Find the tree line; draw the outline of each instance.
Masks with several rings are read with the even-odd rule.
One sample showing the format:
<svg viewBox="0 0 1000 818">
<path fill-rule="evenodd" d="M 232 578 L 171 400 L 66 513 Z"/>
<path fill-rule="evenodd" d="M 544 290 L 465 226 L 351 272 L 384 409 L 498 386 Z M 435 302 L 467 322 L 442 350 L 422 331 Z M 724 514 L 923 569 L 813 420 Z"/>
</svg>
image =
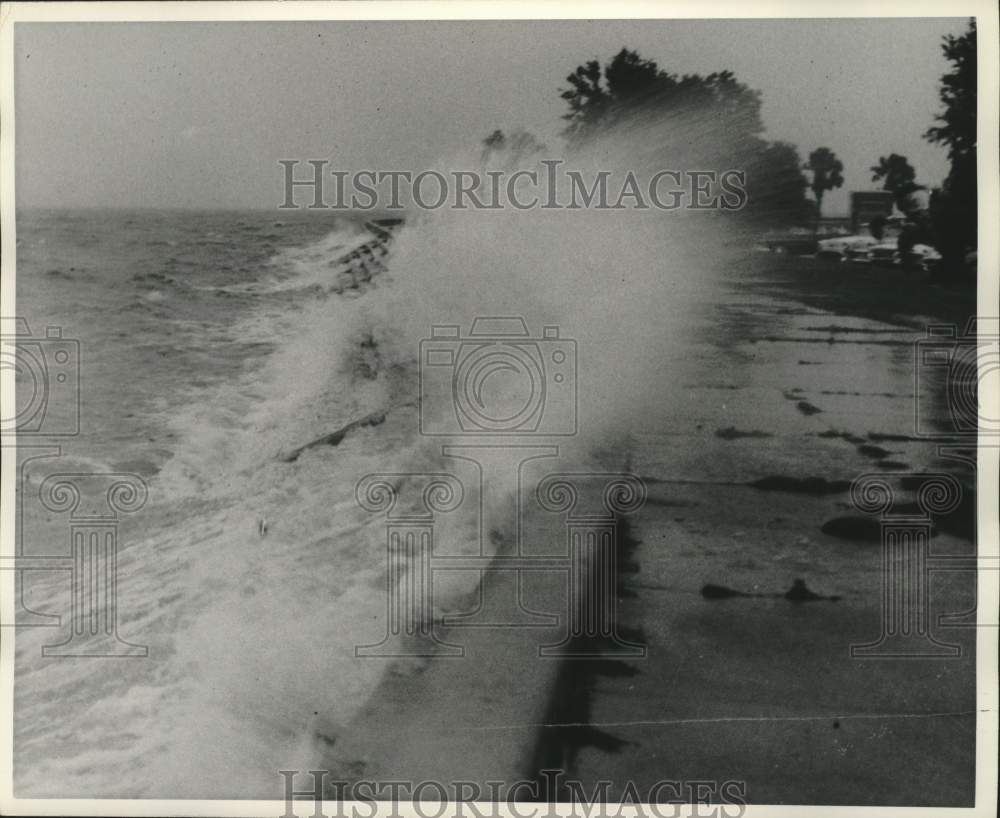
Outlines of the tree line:
<svg viewBox="0 0 1000 818">
<path fill-rule="evenodd" d="M 642 123 L 646 133 L 681 131 L 689 137 L 687 161 L 702 161 L 706 167 L 737 167 L 746 171 L 747 204 L 744 216 L 753 223 L 771 226 L 818 224 L 824 193 L 843 186 L 843 164 L 830 147 L 816 147 L 803 162 L 794 144 L 765 139 L 761 115 L 761 93 L 740 82 L 731 71 L 679 75 L 663 70 L 655 61 L 643 58 L 638 52 L 624 48 L 605 64 L 590 59 L 568 75 L 559 96 L 566 104 L 564 136 L 570 148 L 582 147 Z M 952 68 L 941 78 L 940 99 L 944 109 L 923 137 L 947 148 L 951 171 L 941 186 L 930 192 L 927 209 L 914 194 L 925 189 L 906 157 L 895 153 L 880 158 L 871 168 L 873 180 L 892 193 L 898 209 L 909 217 L 905 241 L 932 243 L 943 256 L 943 269 L 954 275 L 963 269 L 964 256 L 976 247 L 976 25 L 973 19 L 963 35 L 945 37 L 941 48 Z M 483 141 L 487 152 L 502 148 L 526 155 L 542 147 L 533 136 L 522 131 L 506 135 L 498 129 Z"/>
</svg>

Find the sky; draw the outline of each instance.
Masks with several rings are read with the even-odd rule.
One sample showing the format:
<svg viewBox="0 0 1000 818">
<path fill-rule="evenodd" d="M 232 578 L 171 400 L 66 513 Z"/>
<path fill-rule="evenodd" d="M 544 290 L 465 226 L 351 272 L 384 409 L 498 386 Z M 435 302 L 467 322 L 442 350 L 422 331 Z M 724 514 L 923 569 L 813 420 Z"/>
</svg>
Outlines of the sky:
<svg viewBox="0 0 1000 818">
<path fill-rule="evenodd" d="M 605 62 L 625 46 L 673 73 L 706 73 L 726 69 L 763 94 L 762 115 L 769 138 L 793 142 L 804 159 L 815 146 L 830 146 L 845 164 L 845 186 L 824 196 L 824 216 L 848 213 L 849 191 L 875 189 L 869 167 L 893 151 L 907 156 L 924 185 L 939 185 L 948 171 L 945 149 L 921 138 L 940 110 L 938 81 L 949 68 L 940 51 L 941 36 L 966 30 L 966 19 L 604 21 L 143 23 L 18 23 L 15 28 L 16 193 L 19 207 L 134 207 L 271 208 L 280 204 L 283 192 L 280 159 L 328 159 L 338 170 L 447 168 L 448 157 L 476 145 L 495 128 L 531 130 L 558 156 L 565 103 L 558 95 L 568 73 L 590 58 Z"/>
</svg>

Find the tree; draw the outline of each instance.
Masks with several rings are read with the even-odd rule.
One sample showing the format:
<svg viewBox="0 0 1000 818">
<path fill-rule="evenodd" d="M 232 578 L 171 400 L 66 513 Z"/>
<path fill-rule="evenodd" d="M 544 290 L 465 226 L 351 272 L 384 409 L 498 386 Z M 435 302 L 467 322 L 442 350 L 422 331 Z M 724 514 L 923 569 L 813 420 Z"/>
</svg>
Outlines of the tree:
<svg viewBox="0 0 1000 818">
<path fill-rule="evenodd" d="M 818 220 L 821 215 L 822 199 L 825 192 L 842 186 L 844 181 L 842 174 L 843 165 L 831 149 L 824 147 L 819 147 L 809 155 L 809 161 L 803 168 L 813 174 L 810 188 L 815 198 L 816 206 L 817 227 L 818 229 Z"/>
<path fill-rule="evenodd" d="M 924 135 L 927 140 L 947 146 L 951 169 L 941 188 L 932 192 L 930 212 L 935 244 L 942 255 L 944 271 L 956 277 L 963 270 L 965 253 L 977 246 L 977 71 L 977 45 L 976 24 L 973 18 L 964 34 L 958 37 L 950 35 L 943 38 L 942 49 L 945 58 L 952 63 L 952 71 L 942 76 L 939 96 L 945 110 L 935 118 L 939 124 L 931 127 Z"/>
<path fill-rule="evenodd" d="M 506 138 L 502 130 L 496 129 L 487 137 L 483 140 L 484 150 L 487 154 L 496 150 L 502 150 L 506 142 Z"/>
<path fill-rule="evenodd" d="M 942 76 L 939 97 L 946 110 L 935 119 L 942 124 L 930 128 L 924 135 L 927 140 L 945 144 L 948 148 L 948 156 L 952 163 L 975 158 L 977 145 L 977 45 L 975 20 L 971 18 L 967 31 L 959 37 L 948 35 L 943 38 L 942 50 L 947 60 L 953 63 L 954 68 L 951 72 Z"/>
<path fill-rule="evenodd" d="M 802 161 L 795 146 L 786 142 L 776 141 L 764 144 L 747 164 L 748 192 L 753 198 L 750 205 L 764 221 L 784 225 L 795 224 L 806 225 L 811 219 L 814 210 L 805 195 L 808 183 L 801 170 Z"/>
<path fill-rule="evenodd" d="M 886 228 L 888 221 L 887 217 L 883 215 L 876 215 L 869 221 L 869 231 L 874 238 L 880 241 L 884 238 Z"/>
<path fill-rule="evenodd" d="M 545 152 L 545 146 L 531 133 L 520 129 L 512 131 L 508 137 L 502 130 L 497 129 L 483 140 L 483 160 L 487 159 L 495 153 L 508 153 L 511 161 L 515 163 L 520 160 Z"/>
<path fill-rule="evenodd" d="M 739 82 L 730 70 L 705 74 L 676 75 L 661 69 L 655 61 L 645 59 L 636 52 L 623 48 L 603 68 L 596 59 L 582 64 L 566 77 L 569 87 L 561 90 L 561 97 L 568 105 L 565 134 L 573 148 L 639 122 L 649 126 L 642 141 L 654 160 L 670 168 L 679 146 L 687 162 L 723 169 L 736 168 L 746 170 L 747 215 L 771 222 L 806 222 L 810 206 L 804 194 L 807 183 L 801 171 L 801 161 L 793 145 L 764 140 L 760 93 Z"/>
<path fill-rule="evenodd" d="M 565 134 L 571 139 L 580 137 L 583 130 L 599 121 L 609 102 L 608 96 L 601 86 L 602 71 L 598 61 L 592 60 L 577 68 L 566 78 L 572 88 L 562 91 L 560 97 L 568 102 L 571 111 L 562 118 L 569 120 Z"/>
<path fill-rule="evenodd" d="M 923 185 L 918 184 L 915 180 L 916 174 L 906 157 L 892 152 L 888 157 L 880 157 L 878 164 L 870 168 L 873 174 L 872 181 L 876 182 L 883 181 L 882 189 L 893 193 L 894 201 L 899 210 L 905 213 L 912 209 L 910 198 L 914 192 L 925 189 Z"/>
<path fill-rule="evenodd" d="M 655 61 L 643 59 L 637 52 L 623 48 L 602 70 L 598 60 L 592 60 L 576 68 L 566 79 L 571 87 L 561 91 L 561 98 L 567 101 L 570 110 L 562 117 L 568 121 L 566 134 L 573 144 L 643 114 L 652 114 L 658 117 L 695 112 L 709 112 L 720 121 L 715 124 L 719 134 L 735 133 L 742 137 L 760 135 L 765 130 L 760 116 L 760 93 L 739 82 L 730 71 L 714 72 L 706 76 L 694 74 L 681 76 L 661 70 Z"/>
</svg>

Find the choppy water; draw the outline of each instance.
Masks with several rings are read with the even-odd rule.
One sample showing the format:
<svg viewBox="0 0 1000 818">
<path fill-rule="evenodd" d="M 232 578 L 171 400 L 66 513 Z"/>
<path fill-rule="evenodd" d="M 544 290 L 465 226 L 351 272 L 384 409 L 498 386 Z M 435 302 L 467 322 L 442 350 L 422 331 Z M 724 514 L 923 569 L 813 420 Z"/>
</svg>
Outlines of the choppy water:
<svg viewBox="0 0 1000 818">
<path fill-rule="evenodd" d="M 43 659 L 39 646 L 61 641 L 50 627 L 18 630 L 15 729 L 17 790 L 24 795 L 243 797 L 274 795 L 279 767 L 309 763 L 317 730 L 336 735 L 337 725 L 348 720 L 384 669 L 384 663 L 353 661 L 354 642 L 367 628 L 377 642 L 384 607 L 381 532 L 353 501 L 355 480 L 408 454 L 376 450 L 362 429 L 332 452 L 308 452 L 289 464 L 280 455 L 387 403 L 386 378 L 376 378 L 371 361 L 344 340 L 358 304 L 378 282 L 331 293 L 346 267 L 337 259 L 374 237 L 359 221 L 267 213 L 49 212 L 21 215 L 18 226 L 18 309 L 36 337 L 53 325 L 80 344 L 80 435 L 60 438 L 21 436 L 19 457 L 25 476 L 22 536 L 24 554 L 66 554 L 67 518 L 44 510 L 34 489 L 49 472 L 131 472 L 146 480 L 150 500 L 120 524 L 119 627 L 122 638 L 150 647 L 148 659 Z M 65 579 L 53 572 L 26 572 L 25 605 L 35 612 L 66 615 L 69 595 Z M 52 393 L 46 429 L 64 428 L 74 409 Z M 413 439 L 412 431 L 389 422 L 382 439 Z M 31 444 L 59 444 L 58 456 L 50 449 L 30 449 Z"/>
<path fill-rule="evenodd" d="M 277 222 L 274 213 L 92 212 L 35 212 L 20 216 L 18 227 L 18 309 L 37 337 L 50 325 L 61 326 L 66 337 L 79 340 L 83 368 L 80 382 L 82 411 L 81 435 L 72 442 L 73 454 L 151 477 L 173 456 L 190 428 L 184 428 L 185 408 L 213 401 L 216 387 L 257 371 L 268 356 L 294 328 L 294 316 L 315 294 L 324 271 L 298 248 L 324 238 L 335 225 L 328 219 L 293 217 Z M 339 243 L 350 243 L 358 230 L 347 221 L 328 247 L 331 260 Z M 50 409 L 59 412 L 69 405 L 53 399 Z"/>
<path fill-rule="evenodd" d="M 20 796 L 280 798 L 279 769 L 310 769 L 362 708 L 388 666 L 354 657 L 356 644 L 377 642 L 385 632 L 385 533 L 381 520 L 357 507 L 354 484 L 367 472 L 451 471 L 437 444 L 417 434 L 417 341 L 433 322 L 468 325 L 476 315 L 527 314 L 532 332 L 553 322 L 579 341 L 579 436 L 571 464 L 603 448 L 611 468 L 621 467 L 620 431 L 632 433 L 635 469 L 656 479 L 746 481 L 774 473 L 849 478 L 872 466 L 868 457 L 830 431 L 907 433 L 913 421 L 911 333 L 870 321 L 844 322 L 726 287 L 742 275 L 731 252 L 688 222 L 666 224 L 617 215 L 493 216 L 472 225 L 462 214 L 400 231 L 371 282 L 347 274 L 344 256 L 374 237 L 360 220 L 306 214 L 109 212 L 19 214 L 17 311 L 37 338 L 52 324 L 80 344 L 80 434 L 71 437 L 21 436 L 18 455 L 23 475 L 21 538 L 25 555 L 66 554 L 68 516 L 44 509 L 35 490 L 50 472 L 131 472 L 146 480 L 149 501 L 119 525 L 118 621 L 121 638 L 149 647 L 147 658 L 103 659 L 42 658 L 41 647 L 60 640 L 57 628 L 19 628 L 15 688 L 15 793 Z M 66 616 L 70 599 L 66 579 L 53 572 L 26 572 L 23 590 L 27 609 Z M 434 585 L 438 610 L 467 610 L 477 577 L 455 572 L 451 585 Z M 387 413 L 381 426 L 357 428 L 335 447 L 318 446 L 289 461 L 293 449 L 373 412 Z M 475 554 L 482 540 L 479 520 L 462 514 L 449 523 L 448 542 Z M 49 429 L 71 426 L 76 404 L 59 401 L 66 391 L 50 394 Z M 912 468 L 922 465 L 929 447 L 912 441 L 890 447 Z M 735 441 L 715 433 L 732 427 L 760 434 Z M 792 545 L 751 545 L 778 559 Z M 819 404 L 822 414 L 803 414 L 801 401 Z M 840 343 L 849 331 L 865 344 Z"/>
</svg>

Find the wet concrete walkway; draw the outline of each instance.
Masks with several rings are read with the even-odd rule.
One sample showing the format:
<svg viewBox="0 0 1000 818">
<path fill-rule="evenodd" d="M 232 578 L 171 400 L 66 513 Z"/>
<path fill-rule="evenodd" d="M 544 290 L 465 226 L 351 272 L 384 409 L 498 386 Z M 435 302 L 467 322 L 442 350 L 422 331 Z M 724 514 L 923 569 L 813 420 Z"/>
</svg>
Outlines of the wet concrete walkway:
<svg viewBox="0 0 1000 818">
<path fill-rule="evenodd" d="M 760 292 L 735 279 L 684 345 L 686 379 L 678 383 L 672 362 L 664 362 L 662 411 L 652 411 L 636 436 L 631 469 L 645 480 L 649 499 L 627 528 L 636 545 L 620 553 L 623 575 L 617 606 L 622 636 L 646 644 L 645 658 L 540 660 L 537 646 L 558 641 L 561 631 L 531 628 L 440 630 L 441 639 L 464 646 L 467 658 L 396 661 L 364 711 L 331 749 L 326 766 L 341 780 L 475 782 L 488 799 L 487 782 L 538 779 L 543 768 L 557 768 L 591 792 L 599 780 L 611 781 L 607 799 L 616 802 L 629 787 L 645 799 L 658 782 L 712 782 L 717 794 L 731 781 L 750 803 L 960 805 L 972 804 L 976 721 L 974 630 L 967 628 L 936 629 L 938 639 L 961 650 L 951 658 L 887 659 L 851 657 L 851 647 L 878 640 L 882 623 L 882 544 L 878 520 L 851 505 L 850 482 L 866 472 L 888 479 L 901 509 L 915 509 L 915 474 L 943 471 L 954 476 L 966 500 L 955 513 L 934 519 L 933 554 L 972 555 L 973 464 L 940 455 L 937 443 L 920 437 L 914 418 L 914 343 L 920 336 L 913 326 L 809 307 L 776 286 Z M 932 579 L 933 615 L 971 610 L 975 603 L 972 574 L 952 571 Z M 530 597 L 533 610 L 551 610 L 552 600 L 566 597 L 562 580 L 542 574 Z M 798 579 L 825 600 L 795 602 L 783 597 Z M 701 591 L 708 583 L 740 594 L 708 599 Z M 943 405 L 937 397 L 926 408 L 939 417 Z M 540 797 L 567 797 L 541 787 Z"/>
<path fill-rule="evenodd" d="M 637 571 L 628 578 L 620 612 L 622 622 L 641 631 L 649 652 L 645 659 L 625 661 L 613 674 L 598 677 L 585 708 L 587 720 L 603 739 L 564 747 L 563 764 L 588 786 L 609 778 L 616 799 L 629 781 L 643 794 L 658 780 L 743 782 L 750 803 L 972 805 L 974 792 L 975 710 L 974 628 L 933 629 L 939 641 L 958 646 L 959 656 L 897 659 L 851 657 L 851 645 L 877 641 L 881 630 L 882 550 L 878 520 L 853 508 L 848 485 L 865 472 L 886 476 L 898 503 L 914 512 L 915 473 L 946 471 L 958 479 L 966 500 L 956 513 L 935 522 L 932 554 L 972 555 L 973 464 L 940 456 L 937 443 L 922 438 L 915 414 L 914 343 L 921 336 L 913 328 L 830 312 L 734 286 L 727 299 L 709 314 L 691 348 L 699 375 L 678 387 L 686 411 L 665 411 L 639 439 L 634 467 L 648 482 L 651 499 L 635 521 Z M 971 609 L 975 603 L 973 574 L 957 572 L 932 576 L 930 617 Z M 799 578 L 815 593 L 840 597 L 838 601 L 793 602 L 781 597 Z M 709 599 L 700 592 L 709 583 L 767 597 Z M 941 398 L 922 409 L 941 412 Z"/>
</svg>

